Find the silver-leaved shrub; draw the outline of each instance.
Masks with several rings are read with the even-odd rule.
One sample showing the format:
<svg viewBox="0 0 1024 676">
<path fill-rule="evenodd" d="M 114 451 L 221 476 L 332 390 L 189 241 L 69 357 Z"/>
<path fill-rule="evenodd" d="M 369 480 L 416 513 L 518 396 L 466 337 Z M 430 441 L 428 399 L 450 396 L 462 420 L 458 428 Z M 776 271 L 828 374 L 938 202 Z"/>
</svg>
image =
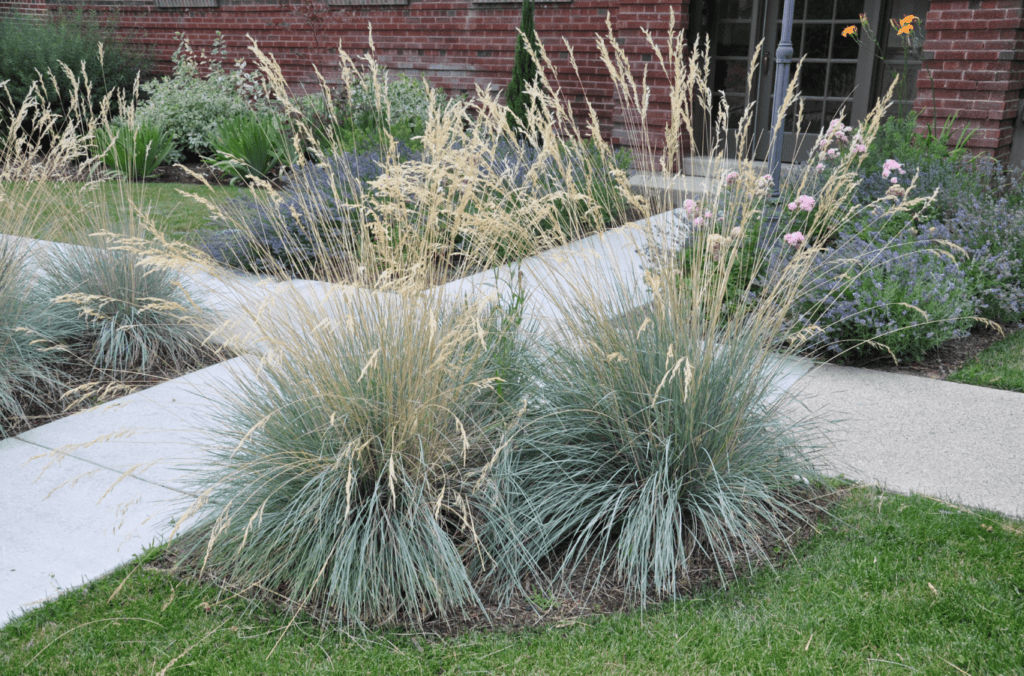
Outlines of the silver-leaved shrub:
<svg viewBox="0 0 1024 676">
<path fill-rule="evenodd" d="M 234 69 L 226 70 L 222 63 L 227 48 L 219 31 L 209 56 L 193 48 L 185 35 L 178 32 L 179 46 L 172 56 L 174 67 L 173 75 L 143 84 L 141 88 L 150 98 L 138 109 L 137 116 L 142 122 L 155 124 L 173 135 L 175 147 L 168 159 L 172 162 L 181 162 L 186 155 L 203 156 L 212 154 L 212 142 L 217 129 L 221 124 L 253 109 L 269 111 L 270 106 L 262 76 L 258 72 L 247 72 L 245 60 L 236 60 Z"/>
</svg>

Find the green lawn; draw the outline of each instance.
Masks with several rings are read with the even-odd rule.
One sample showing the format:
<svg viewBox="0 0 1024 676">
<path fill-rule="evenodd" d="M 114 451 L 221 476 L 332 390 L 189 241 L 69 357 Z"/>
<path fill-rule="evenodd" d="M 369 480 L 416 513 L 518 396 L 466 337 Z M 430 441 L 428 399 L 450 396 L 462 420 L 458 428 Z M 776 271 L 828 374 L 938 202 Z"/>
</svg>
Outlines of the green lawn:
<svg viewBox="0 0 1024 676">
<path fill-rule="evenodd" d="M 947 378 L 951 381 L 1019 392 L 1024 392 L 1024 330 L 1019 330 L 1005 338 L 995 343 L 979 354 L 961 369 Z"/>
<path fill-rule="evenodd" d="M 184 582 L 144 565 L 128 566 L 21 617 L 0 630 L 0 674 L 152 674 L 170 665 L 169 674 L 677 674 L 704 673 L 785 674 L 1024 674 L 1024 524 L 989 513 L 975 513 L 923 497 L 904 497 L 860 488 L 834 508 L 835 518 L 822 527 L 822 533 L 799 547 L 797 558 L 775 573 L 766 569 L 723 590 L 708 589 L 692 599 L 648 610 L 513 634 L 478 632 L 443 640 L 404 633 L 370 634 L 357 639 L 299 621 L 289 626 L 288 617 L 272 607 L 233 597 L 213 587 Z"/>
<path fill-rule="evenodd" d="M 55 223 L 58 230 L 46 236 L 66 241 L 74 238 L 70 234 L 76 226 L 92 232 L 114 227 L 111 222 L 128 213 L 132 204 L 149 214 L 155 226 L 173 240 L 188 240 L 202 231 L 210 228 L 210 213 L 208 207 L 178 191 L 198 195 L 216 204 L 241 195 L 245 190 L 237 187 L 192 185 L 165 183 L 130 183 L 110 181 L 96 184 L 64 183 L 51 183 L 47 190 L 31 193 L 31 198 L 38 206 L 38 221 L 41 227 L 52 227 Z M 16 189 L 10 188 L 15 195 Z"/>
</svg>

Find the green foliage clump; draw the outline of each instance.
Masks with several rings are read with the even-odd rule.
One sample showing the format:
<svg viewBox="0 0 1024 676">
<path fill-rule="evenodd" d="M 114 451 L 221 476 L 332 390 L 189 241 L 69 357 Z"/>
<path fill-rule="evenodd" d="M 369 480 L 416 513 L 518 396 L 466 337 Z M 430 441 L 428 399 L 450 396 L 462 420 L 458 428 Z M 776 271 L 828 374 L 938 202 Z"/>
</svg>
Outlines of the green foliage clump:
<svg viewBox="0 0 1024 676">
<path fill-rule="evenodd" d="M 212 152 L 215 135 L 219 126 L 253 109 L 264 110 L 270 109 L 259 73 L 245 72 L 246 62 L 238 60 L 233 70 L 225 70 L 222 62 L 227 50 L 219 31 L 209 56 L 194 49 L 186 36 L 179 34 L 180 43 L 172 58 L 174 65 L 173 76 L 151 81 L 142 85 L 140 89 L 150 97 L 136 112 L 140 121 L 153 123 L 169 132 L 174 140 L 175 147 L 169 159 L 174 162 L 207 155 Z"/>
<path fill-rule="evenodd" d="M 123 173 L 130 180 L 137 180 L 147 178 L 162 164 L 166 161 L 174 147 L 170 134 L 151 122 L 131 123 L 123 120 L 109 125 L 97 127 L 94 131 L 94 149 L 108 168 Z"/>
<path fill-rule="evenodd" d="M 151 59 L 139 45 L 129 43 L 118 33 L 116 16 L 106 21 L 100 19 L 96 13 L 77 9 L 52 15 L 38 16 L 15 13 L 5 15 L 0 23 L 0 82 L 5 82 L 6 92 L 0 100 L 0 133 L 6 133 L 14 112 L 26 98 L 37 81 L 35 94 L 52 110 L 71 110 L 73 97 L 84 97 L 92 113 L 99 112 L 103 98 L 117 91 L 129 92 L 139 73 L 144 75 L 151 69 Z M 82 90 L 74 79 L 83 76 L 91 85 Z M 110 100 L 116 113 L 117 96 L 111 96 Z M 25 121 L 26 131 L 32 120 Z M 74 72 L 73 76 L 61 64 Z"/>
<path fill-rule="evenodd" d="M 248 112 L 223 123 L 218 127 L 211 141 L 215 154 L 206 161 L 232 178 L 232 184 L 245 179 L 253 178 L 268 180 L 281 165 L 289 165 L 297 160 L 298 151 L 294 147 L 281 121 L 275 114 Z"/>
<path fill-rule="evenodd" d="M 508 108 L 508 124 L 513 129 L 522 130 L 527 124 L 527 112 L 532 102 L 532 97 L 527 93 L 527 89 L 535 80 L 538 74 L 537 65 L 531 53 L 539 54 L 534 23 L 535 4 L 533 0 L 523 0 L 521 20 L 517 37 L 512 76 L 506 91 L 506 104 Z"/>
</svg>

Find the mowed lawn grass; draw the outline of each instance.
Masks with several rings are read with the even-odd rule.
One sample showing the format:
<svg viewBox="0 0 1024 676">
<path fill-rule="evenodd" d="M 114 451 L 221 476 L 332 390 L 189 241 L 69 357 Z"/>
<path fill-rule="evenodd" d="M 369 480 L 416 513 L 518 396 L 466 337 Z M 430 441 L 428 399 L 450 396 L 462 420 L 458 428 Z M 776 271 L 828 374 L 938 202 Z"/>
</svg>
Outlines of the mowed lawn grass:
<svg viewBox="0 0 1024 676">
<path fill-rule="evenodd" d="M 715 674 L 1024 674 L 1024 523 L 990 513 L 972 511 L 924 497 L 906 497 L 860 487 L 832 507 L 833 517 L 820 525 L 821 533 L 799 545 L 795 556 L 775 571 L 763 569 L 722 589 L 706 588 L 690 599 L 633 612 L 516 633 L 481 631 L 440 639 L 398 632 L 349 635 L 316 627 L 305 619 L 294 621 L 270 604 L 245 600 L 212 586 L 183 581 L 138 561 L 14 620 L 0 631 L 0 674 L 133 674 L 177 674 Z"/>
<path fill-rule="evenodd" d="M 961 369 L 947 378 L 951 381 L 1024 393 L 1024 329 L 1019 329 L 1011 335 L 993 344 L 974 358 Z"/>
<path fill-rule="evenodd" d="M 40 200 L 38 224 L 54 229 L 48 236 L 57 240 L 70 241 L 74 237 L 70 234 L 77 228 L 95 232 L 116 227 L 116 222 L 109 222 L 129 215 L 132 203 L 138 209 L 149 214 L 152 224 L 170 239 L 191 242 L 204 231 L 217 228 L 211 221 L 210 208 L 181 192 L 197 195 L 215 204 L 243 195 L 244 189 L 238 187 L 167 183 L 128 183 L 121 181 L 88 184 L 68 182 L 52 184 L 44 199 Z M 97 213 L 105 215 L 97 219 Z"/>
</svg>

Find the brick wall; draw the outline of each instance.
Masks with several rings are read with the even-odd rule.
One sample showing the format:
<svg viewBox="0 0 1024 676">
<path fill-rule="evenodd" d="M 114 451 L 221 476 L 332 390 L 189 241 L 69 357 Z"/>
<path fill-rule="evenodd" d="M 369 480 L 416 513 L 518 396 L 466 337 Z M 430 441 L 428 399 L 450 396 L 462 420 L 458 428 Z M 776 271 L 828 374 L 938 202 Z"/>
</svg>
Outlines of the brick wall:
<svg viewBox="0 0 1024 676">
<path fill-rule="evenodd" d="M 178 44 L 173 33 L 186 31 L 194 47 L 209 48 L 218 30 L 224 34 L 229 50 L 228 63 L 238 57 L 251 59 L 248 34 L 257 40 L 262 50 L 275 56 L 291 84 L 316 85 L 312 63 L 328 78 L 333 77 L 338 43 L 353 57 L 369 49 L 368 25 L 372 24 L 372 37 L 378 60 L 394 71 L 423 76 L 452 94 L 475 91 L 477 86 L 504 89 L 510 76 L 521 9 L 519 2 L 452 0 L 288 0 L 93 0 L 88 6 L 97 8 L 116 7 L 125 34 L 154 46 L 160 72 L 171 72 L 170 56 Z M 593 0 L 539 1 L 536 8 L 536 28 L 557 69 L 563 91 L 582 117 L 587 112 L 582 97 L 587 96 L 600 118 L 602 135 L 619 143 L 629 142 L 625 121 L 595 44 L 595 35 L 606 33 L 606 18 L 610 17 L 620 39 L 636 60 L 635 75 L 643 78 L 643 67 L 655 65 L 642 31 L 644 27 L 663 37 L 669 27 L 670 6 L 675 12 L 675 31 L 685 30 L 689 0 L 671 4 L 654 0 Z M 667 118 L 667 83 L 657 77 L 652 68 L 647 80 L 655 85 L 651 116 L 654 129 L 663 129 Z M 571 45 L 580 74 L 579 80 L 572 72 L 563 38 Z M 35 0 L 54 9 L 74 3 L 69 0 Z M 302 8 L 311 6 L 323 20 L 314 22 Z"/>
<path fill-rule="evenodd" d="M 930 124 L 935 117 L 939 126 L 955 116 L 956 137 L 965 126 L 975 130 L 968 143 L 973 152 L 989 154 L 1004 160 L 1009 157 L 1014 125 L 1024 93 L 1024 2 L 1020 0 L 973 0 L 943 1 L 933 0 L 926 18 L 925 67 L 918 75 L 916 108 L 923 124 Z"/>
<path fill-rule="evenodd" d="M 373 25 L 373 39 L 379 61 L 396 71 L 422 75 L 451 93 L 473 92 L 477 86 L 504 89 L 511 70 L 520 4 L 492 0 L 215 0 L 90 0 L 89 7 L 117 9 L 126 34 L 154 46 L 161 72 L 169 72 L 176 31 L 186 31 L 194 46 L 209 48 L 218 29 L 225 34 L 230 58 L 249 58 L 247 34 L 258 40 L 262 50 L 275 54 L 291 84 L 315 86 L 312 63 L 331 79 L 339 40 L 349 53 L 357 56 L 369 48 L 367 25 Z M 970 149 L 1005 159 L 1010 152 L 1015 121 L 1024 92 L 1024 0 L 932 0 L 926 17 L 925 66 L 918 75 L 916 108 L 923 124 L 942 123 L 955 116 L 954 129 L 973 128 Z M 654 86 L 648 123 L 651 129 L 662 130 L 667 122 L 667 83 L 661 79 L 642 29 L 664 36 L 671 7 L 675 11 L 675 31 L 687 30 L 690 0 L 674 4 L 652 0 L 551 0 L 537 4 L 536 27 L 558 71 L 562 90 L 584 115 L 583 95 L 590 100 L 600 119 L 602 135 L 621 145 L 633 145 L 623 111 L 595 45 L 595 34 L 605 34 L 605 21 L 610 17 L 621 43 L 633 57 L 635 78 L 641 78 L 648 66 L 648 82 Z M 0 0 L 0 12 L 15 7 L 34 10 L 82 5 L 79 0 Z M 563 37 L 571 47 L 581 74 L 578 80 L 571 71 Z M 323 20 L 312 23 L 302 8 L 311 6 Z"/>
</svg>

